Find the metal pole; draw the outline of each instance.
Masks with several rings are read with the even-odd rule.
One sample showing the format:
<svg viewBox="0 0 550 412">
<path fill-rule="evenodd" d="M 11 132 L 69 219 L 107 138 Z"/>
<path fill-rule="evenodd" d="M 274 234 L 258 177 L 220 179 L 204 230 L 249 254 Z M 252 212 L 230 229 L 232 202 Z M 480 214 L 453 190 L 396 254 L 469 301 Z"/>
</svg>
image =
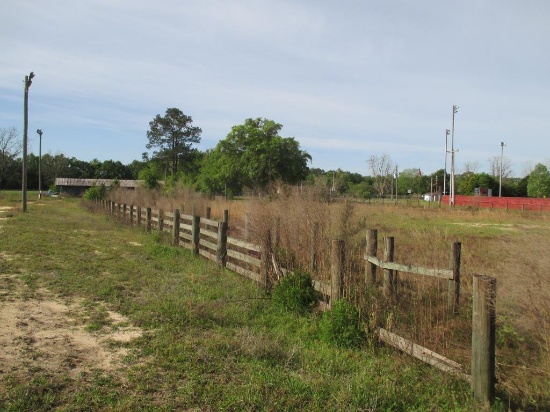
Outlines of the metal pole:
<svg viewBox="0 0 550 412">
<path fill-rule="evenodd" d="M 395 205 L 397 205 L 398 199 L 398 167 L 396 164 L 395 171 Z"/>
<path fill-rule="evenodd" d="M 500 168 L 499 187 L 499 197 L 502 197 L 502 183 L 503 165 L 503 149 L 505 145 L 505 143 L 503 142 L 501 142 L 501 151 Z"/>
<path fill-rule="evenodd" d="M 450 205 L 454 207 L 455 201 L 455 161 L 454 138 L 454 122 L 455 114 L 458 110 L 458 105 L 452 105 L 452 117 L 451 140 L 451 179 L 450 186 L 451 190 L 450 197 Z"/>
<path fill-rule="evenodd" d="M 446 184 L 447 176 L 446 178 L 447 166 L 447 154 L 449 153 L 448 148 L 448 137 L 450 133 L 450 129 L 446 129 L 445 136 L 445 164 L 443 182 L 443 195 L 447 194 L 446 193 Z"/>
<path fill-rule="evenodd" d="M 39 199 L 43 198 L 42 197 L 41 182 L 41 141 L 43 132 L 41 129 L 37 129 L 37 133 L 39 134 L 39 169 L 38 173 L 39 191 Z"/>
</svg>

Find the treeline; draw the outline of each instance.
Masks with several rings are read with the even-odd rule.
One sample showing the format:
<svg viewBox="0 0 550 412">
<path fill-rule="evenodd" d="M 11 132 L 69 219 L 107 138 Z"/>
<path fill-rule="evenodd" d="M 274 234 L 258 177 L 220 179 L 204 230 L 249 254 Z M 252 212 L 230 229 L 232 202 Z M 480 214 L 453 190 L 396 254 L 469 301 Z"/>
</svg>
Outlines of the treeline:
<svg viewBox="0 0 550 412">
<path fill-rule="evenodd" d="M 46 189 L 54 185 L 56 177 L 99 179 L 140 180 L 149 188 L 162 187 L 167 188 L 182 185 L 204 193 L 231 196 L 246 194 L 263 194 L 280 189 L 282 185 L 312 186 L 327 196 L 351 196 L 362 199 L 389 196 L 418 196 L 423 194 L 449 192 L 450 175 L 442 169 L 430 174 L 423 174 L 418 168 L 399 171 L 387 154 L 372 156 L 364 162 L 369 175 L 348 172 L 340 169 L 327 171 L 308 167 L 311 157 L 294 138 L 280 136 L 282 125 L 266 118 L 246 119 L 243 124 L 232 127 L 225 139 L 219 141 L 215 148 L 201 152 L 192 146 L 199 142 L 202 130 L 194 125 L 191 117 L 184 114 L 178 108 L 168 108 L 163 116 L 157 115 L 149 124 L 148 141 L 141 160 L 136 160 L 126 165 L 114 160 L 93 160 L 89 162 L 59 154 L 44 154 L 41 161 L 42 188 Z M 501 188 L 503 196 L 532 197 L 550 196 L 550 171 L 541 163 L 528 175 L 522 178 L 509 177 L 510 165 L 507 161 L 501 184 L 493 166 L 493 174 L 469 172 L 455 175 L 455 193 L 461 195 L 473 195 L 476 188 L 489 189 L 497 197 Z M 19 139 L 16 129 L 0 129 L 0 189 L 17 189 L 21 187 L 21 164 Z M 38 156 L 30 153 L 27 163 L 28 189 L 38 189 Z"/>
</svg>

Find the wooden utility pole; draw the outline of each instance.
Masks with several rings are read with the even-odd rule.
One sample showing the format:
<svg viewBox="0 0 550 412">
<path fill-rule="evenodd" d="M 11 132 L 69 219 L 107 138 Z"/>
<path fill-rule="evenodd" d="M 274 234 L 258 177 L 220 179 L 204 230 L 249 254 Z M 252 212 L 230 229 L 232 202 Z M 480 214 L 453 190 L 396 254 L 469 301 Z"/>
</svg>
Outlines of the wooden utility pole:
<svg viewBox="0 0 550 412">
<path fill-rule="evenodd" d="M 25 212 L 27 211 L 27 161 L 28 121 L 28 90 L 32 83 L 34 75 L 32 71 L 29 76 L 25 76 L 24 85 L 24 120 L 23 143 L 23 148 L 22 171 L 22 211 Z"/>
</svg>

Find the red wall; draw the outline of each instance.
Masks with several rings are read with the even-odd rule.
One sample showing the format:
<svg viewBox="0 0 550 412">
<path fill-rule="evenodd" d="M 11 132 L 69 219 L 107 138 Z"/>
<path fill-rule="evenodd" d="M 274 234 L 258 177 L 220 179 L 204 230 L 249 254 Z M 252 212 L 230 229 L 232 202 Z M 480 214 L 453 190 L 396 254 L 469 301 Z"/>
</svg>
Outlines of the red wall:
<svg viewBox="0 0 550 412">
<path fill-rule="evenodd" d="M 498 197 L 476 196 L 469 196 L 455 195 L 455 206 L 471 206 L 489 208 L 501 208 L 511 210 L 525 210 L 550 211 L 550 198 L 535 198 L 513 197 Z M 442 204 L 449 204 L 449 196 L 447 195 L 442 198 Z"/>
</svg>

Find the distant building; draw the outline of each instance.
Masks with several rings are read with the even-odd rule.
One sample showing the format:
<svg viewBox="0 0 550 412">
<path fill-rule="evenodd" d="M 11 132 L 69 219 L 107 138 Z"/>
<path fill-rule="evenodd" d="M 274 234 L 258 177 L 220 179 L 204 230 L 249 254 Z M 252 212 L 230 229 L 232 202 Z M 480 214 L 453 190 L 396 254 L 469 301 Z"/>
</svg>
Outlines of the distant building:
<svg viewBox="0 0 550 412">
<path fill-rule="evenodd" d="M 106 179 L 88 179 L 66 178 L 55 178 L 55 184 L 61 194 L 66 194 L 74 196 L 79 196 L 83 195 L 84 191 L 93 186 L 99 186 L 103 185 L 108 188 L 116 185 L 117 187 L 126 188 L 131 190 L 141 186 L 141 181 L 137 180 L 128 180 Z"/>
</svg>

